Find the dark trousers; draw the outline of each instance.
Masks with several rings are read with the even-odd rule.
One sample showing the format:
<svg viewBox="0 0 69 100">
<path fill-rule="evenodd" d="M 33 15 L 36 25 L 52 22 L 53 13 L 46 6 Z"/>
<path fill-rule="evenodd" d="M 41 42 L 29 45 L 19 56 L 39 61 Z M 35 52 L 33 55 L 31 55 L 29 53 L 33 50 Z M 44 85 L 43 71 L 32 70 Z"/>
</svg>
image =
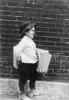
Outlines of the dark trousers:
<svg viewBox="0 0 69 100">
<path fill-rule="evenodd" d="M 37 64 L 39 63 L 31 64 L 27 63 L 29 64 L 26 63 L 21 63 L 20 61 L 19 68 L 19 85 L 20 91 L 24 91 L 24 87 L 28 79 L 29 81 L 30 79 L 29 85 L 30 89 L 36 88 L 35 87 L 35 83 L 37 79 L 37 70 L 36 72 Z"/>
</svg>

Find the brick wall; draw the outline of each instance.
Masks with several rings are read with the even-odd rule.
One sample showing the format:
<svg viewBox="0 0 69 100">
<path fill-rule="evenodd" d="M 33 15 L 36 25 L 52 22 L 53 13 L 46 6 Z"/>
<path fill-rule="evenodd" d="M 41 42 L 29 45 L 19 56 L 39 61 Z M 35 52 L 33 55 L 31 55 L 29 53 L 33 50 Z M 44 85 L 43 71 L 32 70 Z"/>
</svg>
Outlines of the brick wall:
<svg viewBox="0 0 69 100">
<path fill-rule="evenodd" d="M 0 77 L 7 77 L 14 78 L 18 78 L 18 71 L 13 68 L 12 63 L 12 47 L 19 42 L 20 37 L 19 30 L 19 25 L 24 21 L 33 21 L 37 23 L 36 35 L 35 36 L 34 40 L 37 46 L 37 47 L 49 50 L 50 53 L 56 56 L 52 56 L 51 62 L 50 64 L 48 73 L 37 74 L 40 76 L 38 78 L 40 79 L 54 81 L 69 81 L 69 7 L 68 3 L 69 4 L 68 0 L 0 0 Z"/>
</svg>

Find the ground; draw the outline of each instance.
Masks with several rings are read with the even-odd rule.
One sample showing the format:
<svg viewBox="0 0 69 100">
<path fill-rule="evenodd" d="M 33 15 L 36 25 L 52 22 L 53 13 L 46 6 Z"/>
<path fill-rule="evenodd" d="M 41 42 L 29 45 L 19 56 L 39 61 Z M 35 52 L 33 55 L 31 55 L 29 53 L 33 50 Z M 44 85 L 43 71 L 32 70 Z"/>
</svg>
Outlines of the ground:
<svg viewBox="0 0 69 100">
<path fill-rule="evenodd" d="M 39 84 L 37 84 L 38 92 L 39 92 L 39 96 L 36 96 L 31 99 L 34 100 L 69 100 L 69 83 L 55 82 L 43 82 L 41 83 L 43 84 L 38 87 Z M 14 95 L 7 95 L 1 94 L 0 96 L 0 100 L 21 100 L 18 98 L 18 94 Z"/>
</svg>

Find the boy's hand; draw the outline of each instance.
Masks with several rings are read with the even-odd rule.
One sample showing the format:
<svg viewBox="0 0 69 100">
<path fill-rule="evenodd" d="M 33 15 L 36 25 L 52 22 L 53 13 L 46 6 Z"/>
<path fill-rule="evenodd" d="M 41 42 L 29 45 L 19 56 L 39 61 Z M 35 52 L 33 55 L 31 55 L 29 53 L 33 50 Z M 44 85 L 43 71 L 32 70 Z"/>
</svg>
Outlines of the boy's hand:
<svg viewBox="0 0 69 100">
<path fill-rule="evenodd" d="M 21 59 L 21 57 L 19 56 L 17 56 L 17 60 L 20 61 Z"/>
</svg>

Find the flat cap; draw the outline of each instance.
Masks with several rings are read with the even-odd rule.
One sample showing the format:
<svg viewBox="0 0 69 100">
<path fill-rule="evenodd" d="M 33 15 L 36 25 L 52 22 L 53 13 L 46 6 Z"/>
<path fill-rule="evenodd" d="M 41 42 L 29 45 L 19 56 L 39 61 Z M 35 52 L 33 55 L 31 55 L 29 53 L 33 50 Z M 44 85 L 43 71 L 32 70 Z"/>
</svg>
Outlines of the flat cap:
<svg viewBox="0 0 69 100">
<path fill-rule="evenodd" d="M 20 32 L 23 33 L 27 30 L 29 30 L 33 27 L 36 27 L 36 23 L 26 22 L 27 23 L 22 23 L 22 25 L 20 27 Z"/>
</svg>

